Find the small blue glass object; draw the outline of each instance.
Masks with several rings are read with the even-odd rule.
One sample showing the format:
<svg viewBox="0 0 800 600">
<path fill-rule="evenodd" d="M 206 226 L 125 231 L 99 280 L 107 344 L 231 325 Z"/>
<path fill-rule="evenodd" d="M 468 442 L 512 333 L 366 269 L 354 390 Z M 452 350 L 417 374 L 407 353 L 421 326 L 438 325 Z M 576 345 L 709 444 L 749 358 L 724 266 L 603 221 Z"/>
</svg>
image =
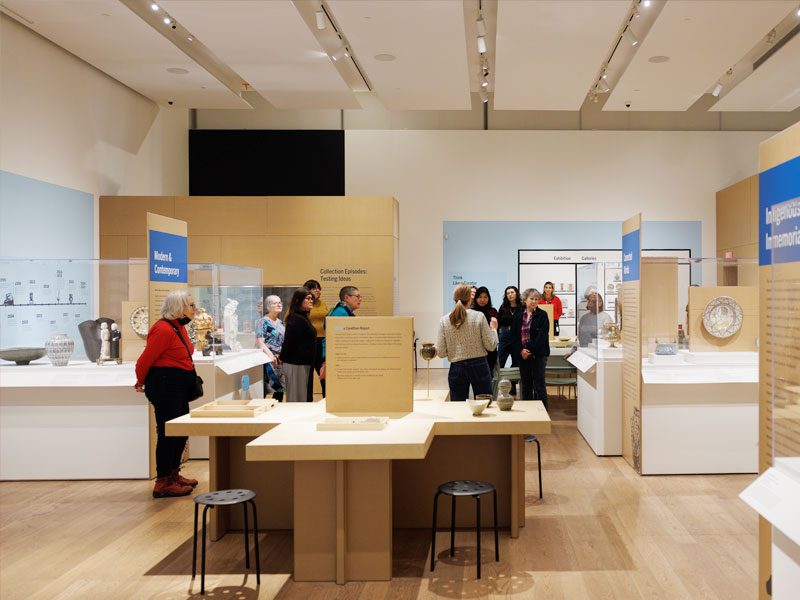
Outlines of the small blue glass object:
<svg viewBox="0 0 800 600">
<path fill-rule="evenodd" d="M 241 386 L 243 391 L 247 391 L 249 388 L 250 382 L 249 375 L 243 375 L 242 378 Z"/>
</svg>

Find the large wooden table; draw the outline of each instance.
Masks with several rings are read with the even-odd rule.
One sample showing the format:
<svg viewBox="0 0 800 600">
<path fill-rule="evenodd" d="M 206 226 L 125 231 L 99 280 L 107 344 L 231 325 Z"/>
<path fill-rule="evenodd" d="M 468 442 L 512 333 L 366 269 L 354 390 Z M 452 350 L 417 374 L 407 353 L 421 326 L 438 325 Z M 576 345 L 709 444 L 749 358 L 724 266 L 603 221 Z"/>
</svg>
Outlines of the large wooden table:
<svg viewBox="0 0 800 600">
<path fill-rule="evenodd" d="M 466 404 L 435 400 L 414 402 L 414 412 L 395 416 L 382 431 L 316 431 L 316 424 L 326 416 L 325 402 L 282 404 L 255 418 L 193 418 L 187 415 L 167 423 L 167 435 L 201 435 L 210 437 L 210 490 L 245 487 L 257 492 L 259 526 L 268 529 L 294 529 L 294 579 L 300 581 L 391 580 L 392 528 L 430 528 L 433 496 L 439 484 L 456 479 L 477 479 L 492 482 L 497 487 L 499 525 L 510 528 L 511 537 L 517 537 L 524 522 L 524 433 L 541 434 L 550 432 L 550 421 L 541 401 L 517 402 L 508 413 L 493 407 L 474 418 Z M 241 511 L 214 510 L 210 521 L 211 539 L 218 539 L 230 528 L 243 528 Z M 463 503 L 457 515 L 457 526 L 475 527 L 474 505 Z M 484 502 L 482 526 L 489 527 L 492 522 L 490 503 Z M 449 526 L 450 510 L 440 510 L 440 527 Z M 430 392 L 434 399 L 446 394 Z"/>
</svg>

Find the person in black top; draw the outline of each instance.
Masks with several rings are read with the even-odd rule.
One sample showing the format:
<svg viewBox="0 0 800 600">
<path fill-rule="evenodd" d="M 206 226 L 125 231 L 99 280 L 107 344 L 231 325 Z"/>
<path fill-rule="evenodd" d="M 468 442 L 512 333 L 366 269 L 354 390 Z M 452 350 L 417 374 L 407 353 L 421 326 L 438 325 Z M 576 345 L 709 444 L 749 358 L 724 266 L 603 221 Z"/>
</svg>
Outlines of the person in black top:
<svg viewBox="0 0 800 600">
<path fill-rule="evenodd" d="M 285 322 L 285 334 L 280 356 L 282 361 L 285 378 L 285 402 L 305 402 L 307 394 L 307 385 L 309 374 L 315 359 L 316 341 L 317 333 L 308 316 L 313 306 L 314 297 L 307 288 L 297 288 L 293 294 L 290 304 L 290 313 Z"/>
<path fill-rule="evenodd" d="M 487 321 L 487 323 L 491 323 L 491 318 L 497 318 L 498 314 L 497 310 L 493 308 L 489 291 L 487 287 L 482 286 L 477 288 L 472 309 L 483 314 Z M 498 354 L 497 349 L 488 352 L 487 357 L 490 372 L 493 373 L 497 362 Z"/>
<path fill-rule="evenodd" d="M 537 308 L 541 295 L 536 289 L 530 288 L 523 293 L 523 300 L 526 308 L 516 314 L 512 327 L 512 341 L 513 351 L 519 358 L 520 375 L 523 400 L 541 400 L 546 408 L 548 407 L 545 376 L 545 370 L 547 359 L 550 353 L 549 340 L 549 319 L 546 312 Z"/>
<path fill-rule="evenodd" d="M 509 355 L 511 358 L 511 366 L 514 367 L 518 366 L 518 355 L 512 351 L 512 341 L 511 328 L 515 315 L 522 310 L 521 302 L 518 288 L 515 286 L 508 286 L 504 292 L 504 298 L 498 313 L 498 322 L 499 326 L 498 363 L 500 368 L 504 368 Z M 512 382 L 511 394 L 516 396 L 516 382 Z"/>
</svg>

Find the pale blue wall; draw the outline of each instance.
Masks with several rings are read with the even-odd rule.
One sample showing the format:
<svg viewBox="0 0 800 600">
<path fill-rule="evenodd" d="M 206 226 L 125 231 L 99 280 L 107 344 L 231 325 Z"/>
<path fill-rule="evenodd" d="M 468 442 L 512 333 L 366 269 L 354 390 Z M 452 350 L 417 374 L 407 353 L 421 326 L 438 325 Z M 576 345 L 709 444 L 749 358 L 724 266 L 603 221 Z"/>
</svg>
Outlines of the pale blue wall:
<svg viewBox="0 0 800 600">
<path fill-rule="evenodd" d="M 0 170 L 0 257 L 31 258 L 92 258 L 94 250 L 94 199 L 92 194 L 36 180 Z"/>
<path fill-rule="evenodd" d="M 463 275 L 467 281 L 474 280 L 490 289 L 494 306 L 499 306 L 504 288 L 508 285 L 518 285 L 518 249 L 621 249 L 622 224 L 618 221 L 564 221 L 556 222 L 534 221 L 443 221 L 443 228 L 443 296 L 443 314 L 452 308 L 452 276 L 456 273 Z M 702 234 L 700 221 L 644 221 L 642 228 L 642 249 L 690 249 L 693 257 L 701 257 Z M 700 269 L 692 273 L 692 281 L 700 284 Z"/>
</svg>

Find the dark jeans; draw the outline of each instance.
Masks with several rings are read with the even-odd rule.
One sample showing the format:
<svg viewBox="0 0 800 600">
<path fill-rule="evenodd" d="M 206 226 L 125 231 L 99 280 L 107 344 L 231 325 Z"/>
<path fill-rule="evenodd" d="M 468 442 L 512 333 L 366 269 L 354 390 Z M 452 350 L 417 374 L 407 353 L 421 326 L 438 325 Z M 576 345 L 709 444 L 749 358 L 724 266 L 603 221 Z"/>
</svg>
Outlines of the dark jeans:
<svg viewBox="0 0 800 600">
<path fill-rule="evenodd" d="M 509 355 L 511 358 L 511 367 L 518 367 L 520 358 L 517 354 L 513 352 L 512 341 L 512 333 L 510 328 L 508 329 L 502 329 L 498 330 L 499 337 L 498 350 L 498 360 L 499 368 L 504 368 Z M 510 394 L 516 396 L 516 381 L 513 381 Z"/>
<path fill-rule="evenodd" d="M 511 359 L 511 367 L 518 366 L 519 358 L 513 351 L 512 346 L 512 333 L 510 328 L 508 329 L 501 329 L 498 331 L 499 335 L 499 341 L 497 350 L 498 354 L 499 367 L 504 368 L 507 360 L 510 355 Z"/>
<path fill-rule="evenodd" d="M 322 343 L 324 338 L 317 336 L 315 346 L 315 357 L 313 367 L 309 372 L 308 386 L 307 391 L 307 402 L 313 402 L 314 376 L 315 370 L 318 376 L 324 361 L 322 353 Z M 325 380 L 321 379 L 320 381 L 323 399 L 324 398 L 326 389 L 325 384 Z"/>
<path fill-rule="evenodd" d="M 188 437 L 165 436 L 165 422 L 189 413 L 189 398 L 195 375 L 193 371 L 189 371 L 175 367 L 151 367 L 145 379 L 145 394 L 154 408 L 157 431 L 156 458 L 157 477 L 164 477 L 170 475 L 172 471 L 180 467 L 180 460 Z"/>
<path fill-rule="evenodd" d="M 520 357 L 519 363 L 522 393 L 522 400 L 541 400 L 546 408 L 548 407 L 547 395 L 545 377 L 545 371 L 547 356 L 532 356 L 524 360 Z"/>
<path fill-rule="evenodd" d="M 471 384 L 474 394 L 492 394 L 491 375 L 486 357 L 480 357 L 451 363 L 448 376 L 450 396 L 450 401 L 465 401 L 469 394 L 469 388 Z"/>
</svg>

